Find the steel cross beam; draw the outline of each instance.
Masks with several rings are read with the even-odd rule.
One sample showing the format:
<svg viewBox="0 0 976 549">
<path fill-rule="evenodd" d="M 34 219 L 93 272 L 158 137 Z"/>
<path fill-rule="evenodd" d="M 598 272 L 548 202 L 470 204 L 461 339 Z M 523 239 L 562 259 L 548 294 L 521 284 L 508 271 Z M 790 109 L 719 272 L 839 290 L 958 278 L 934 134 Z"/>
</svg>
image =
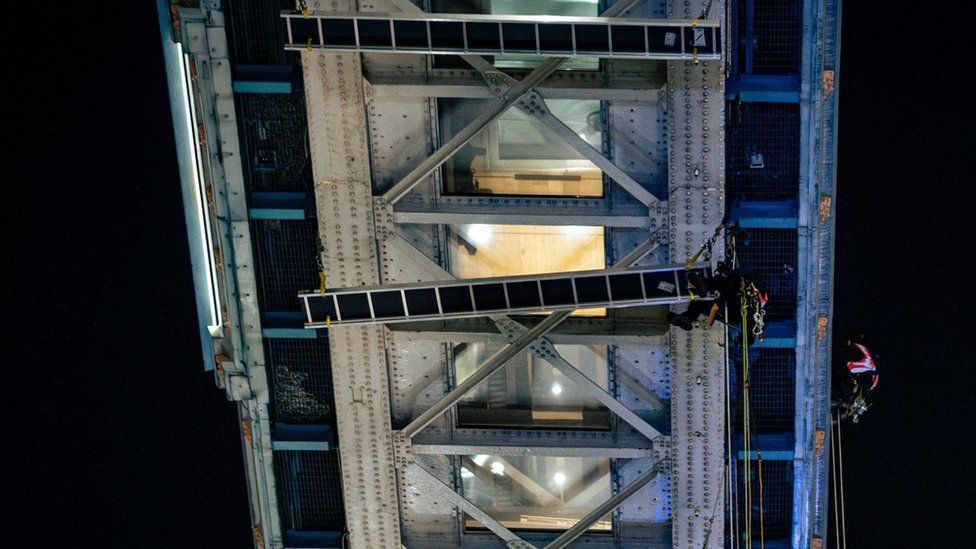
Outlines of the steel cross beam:
<svg viewBox="0 0 976 549">
<path fill-rule="evenodd" d="M 580 154 L 595 165 L 621 187 L 644 205 L 649 206 L 659 201 L 638 182 L 620 168 L 611 160 L 582 138 L 551 112 L 543 98 L 537 90 L 527 95 L 525 99 L 518 102 L 519 110 L 537 119 Z M 508 87 L 518 83 L 515 79 L 496 69 L 483 58 L 475 56 L 465 56 L 464 59 L 484 77 L 491 92 L 497 95 L 503 94 Z"/>
<path fill-rule="evenodd" d="M 425 478 L 436 491 L 451 503 L 470 515 L 503 540 L 510 549 L 520 548 L 527 549 L 535 549 L 532 545 L 525 541 L 481 509 L 458 493 L 455 489 L 448 485 L 431 473 L 419 463 L 414 462 L 410 467 L 410 471 Z"/>
<path fill-rule="evenodd" d="M 458 132 L 450 139 L 382 195 L 383 200 L 391 204 L 399 200 L 426 176 L 442 164 L 465 145 L 479 132 L 502 115 L 509 108 L 516 103 L 527 93 L 553 73 L 566 58 L 554 57 L 545 61 L 505 94 L 494 101 L 477 117 Z"/>
<path fill-rule="evenodd" d="M 478 117 L 473 120 L 447 142 L 382 195 L 383 200 L 391 204 L 395 203 L 405 195 L 426 176 L 441 165 L 483 129 L 499 117 L 526 94 L 552 74 L 568 58 L 564 57 L 554 57 L 548 59 L 517 84 L 511 87 L 495 101 Z M 642 0 L 622 0 L 604 11 L 604 16 L 608 18 L 618 17 Z M 474 57 L 469 55 L 466 59 Z"/>
<path fill-rule="evenodd" d="M 576 367 L 560 355 L 553 345 L 544 339 L 540 339 L 534 343 L 530 347 L 533 352 L 548 362 L 565 376 L 570 379 L 582 390 L 589 394 L 620 418 L 646 437 L 652 440 L 663 434 L 648 423 L 602 388 Z M 517 337 L 526 333 L 529 329 L 513 320 L 501 320 L 496 323 L 502 332 L 509 335 L 513 340 Z"/>
<path fill-rule="evenodd" d="M 615 509 L 649 483 L 657 476 L 659 468 L 662 462 L 658 462 L 649 470 L 643 474 L 619 492 L 594 509 L 543 549 L 561 549 L 567 546 L 582 534 L 601 518 Z"/>
<path fill-rule="evenodd" d="M 414 436 L 435 419 L 456 403 L 468 392 L 482 381 L 501 368 L 510 360 L 522 352 L 530 345 L 570 315 L 572 311 L 556 311 L 534 328 L 524 333 L 510 345 L 497 352 L 484 363 L 476 369 L 474 373 L 431 407 L 417 417 L 401 430 L 402 435 L 409 438 Z"/>
</svg>

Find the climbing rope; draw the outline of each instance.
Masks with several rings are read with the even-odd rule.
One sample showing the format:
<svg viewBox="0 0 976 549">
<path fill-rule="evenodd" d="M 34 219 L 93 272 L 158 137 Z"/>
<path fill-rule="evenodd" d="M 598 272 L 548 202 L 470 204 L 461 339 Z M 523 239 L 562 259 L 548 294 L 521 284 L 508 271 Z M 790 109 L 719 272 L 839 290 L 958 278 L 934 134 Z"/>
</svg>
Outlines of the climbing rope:
<svg viewBox="0 0 976 549">
<path fill-rule="evenodd" d="M 846 549 L 846 514 L 844 494 L 843 459 L 841 427 L 842 427 L 838 411 L 836 425 L 836 468 L 838 475 L 835 490 L 835 523 L 838 515 L 840 523 L 837 536 L 838 547 L 842 549 Z M 839 492 L 839 507 L 836 506 L 836 500 Z"/>
<path fill-rule="evenodd" d="M 837 470 L 836 447 L 832 439 L 830 442 L 830 456 L 831 474 L 833 493 L 833 501 L 835 532 L 835 544 L 837 549 L 841 548 L 839 535 L 840 529 L 838 506 L 838 485 Z M 831 438 L 834 439 L 834 424 L 839 424 L 841 418 L 839 409 L 833 413 L 831 425 Z"/>
<path fill-rule="evenodd" d="M 750 415 L 749 396 L 749 370 L 748 347 L 748 333 L 746 329 L 748 318 L 748 301 L 743 288 L 743 292 L 740 301 L 740 310 L 743 328 L 740 332 L 741 337 L 742 363 L 743 411 L 743 447 L 745 459 L 743 470 L 744 499 L 745 543 L 746 547 L 752 548 L 752 503 Z"/>
<path fill-rule="evenodd" d="M 731 417 L 732 413 L 731 398 L 731 382 L 729 332 L 727 323 L 724 330 L 725 371 L 725 403 L 727 456 L 725 467 L 727 487 L 727 499 L 729 503 L 729 522 L 730 544 L 732 549 L 738 548 L 738 540 L 736 535 L 737 519 L 737 493 L 734 488 L 734 480 L 730 474 L 735 462 L 732 443 L 732 432 Z M 724 308 L 724 318 L 728 318 L 728 304 Z"/>
</svg>

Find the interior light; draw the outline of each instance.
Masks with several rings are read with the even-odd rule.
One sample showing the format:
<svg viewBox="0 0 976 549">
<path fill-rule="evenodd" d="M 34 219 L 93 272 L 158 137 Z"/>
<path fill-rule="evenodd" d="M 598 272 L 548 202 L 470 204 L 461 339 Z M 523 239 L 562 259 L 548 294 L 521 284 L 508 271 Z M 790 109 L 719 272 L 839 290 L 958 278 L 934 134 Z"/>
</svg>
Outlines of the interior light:
<svg viewBox="0 0 976 549">
<path fill-rule="evenodd" d="M 460 471 L 460 476 L 463 478 L 469 478 L 474 477 L 474 473 L 471 472 L 471 471 L 464 467 L 462 467 Z"/>
<path fill-rule="evenodd" d="M 495 461 L 491 464 L 490 468 L 491 472 L 499 476 L 503 476 L 505 469 L 504 465 L 500 462 Z"/>
<path fill-rule="evenodd" d="M 473 224 L 468 227 L 468 237 L 473 241 L 474 244 L 479 245 L 487 243 L 492 239 L 493 233 L 491 226 L 483 224 Z"/>
<path fill-rule="evenodd" d="M 473 459 L 474 463 L 476 463 L 479 467 L 484 465 L 484 463 L 488 460 L 489 456 L 487 455 L 476 455 Z"/>
<path fill-rule="evenodd" d="M 551 393 L 557 396 L 561 394 L 563 390 L 562 386 L 558 382 L 554 382 L 551 387 Z"/>
<path fill-rule="evenodd" d="M 556 485 L 561 487 L 565 484 L 566 480 L 566 475 L 562 472 L 558 472 L 553 475 L 553 480 Z"/>
<path fill-rule="evenodd" d="M 583 226 L 573 226 L 570 225 L 562 227 L 564 232 L 569 235 L 582 235 L 587 234 L 589 227 Z"/>
</svg>

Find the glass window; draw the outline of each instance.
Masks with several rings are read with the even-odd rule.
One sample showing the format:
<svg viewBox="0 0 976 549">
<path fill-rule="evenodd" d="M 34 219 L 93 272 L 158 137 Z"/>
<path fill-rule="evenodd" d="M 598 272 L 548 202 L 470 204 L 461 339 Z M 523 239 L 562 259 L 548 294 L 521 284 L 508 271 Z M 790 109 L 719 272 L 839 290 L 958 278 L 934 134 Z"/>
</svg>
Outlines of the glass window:
<svg viewBox="0 0 976 549">
<path fill-rule="evenodd" d="M 564 16 L 594 17 L 598 16 L 598 2 L 594 0 L 534 0 L 530 2 L 523 0 L 490 0 L 490 13 L 501 15 L 536 15 L 540 14 Z M 533 68 L 541 64 L 542 59 L 534 56 L 508 55 L 495 57 L 494 65 L 499 68 Z M 560 69 L 591 70 L 599 70 L 599 58 L 593 57 L 576 57 L 563 62 Z"/>
<path fill-rule="evenodd" d="M 468 455 L 461 457 L 461 474 L 464 496 L 504 526 L 514 530 L 538 530 L 561 531 L 573 526 L 584 516 L 611 496 L 611 479 L 609 458 L 587 458 L 515 456 Z M 588 530 L 607 532 L 611 531 L 611 517 L 609 513 Z M 465 523 L 468 528 L 483 528 L 482 524 L 467 515 Z"/>
<path fill-rule="evenodd" d="M 458 426 L 484 428 L 556 428 L 606 430 L 610 428 L 610 417 L 607 409 L 549 363 L 531 353 L 526 353 L 518 356 L 466 394 L 457 405 Z M 557 351 L 603 389 L 608 388 L 607 346 L 555 345 Z M 460 343 L 454 347 L 454 360 L 457 383 L 463 382 L 487 359 L 505 346 L 501 343 Z"/>
<path fill-rule="evenodd" d="M 477 194 L 598 197 L 603 195 L 603 180 L 601 171 L 539 121 L 516 108 L 510 108 L 498 119 L 476 135 L 443 165 L 444 194 Z M 600 101 L 596 100 L 548 100 L 548 104 L 553 114 L 599 151 L 602 145 Z M 467 124 L 483 105 L 475 100 L 441 100 L 439 114 L 444 139 L 448 139 Z"/>
<path fill-rule="evenodd" d="M 543 226 L 468 224 L 451 227 L 451 272 L 460 278 L 478 278 L 601 269 L 605 268 L 604 228 L 592 226 Z M 605 315 L 605 309 L 587 309 L 576 311 L 576 315 Z"/>
</svg>

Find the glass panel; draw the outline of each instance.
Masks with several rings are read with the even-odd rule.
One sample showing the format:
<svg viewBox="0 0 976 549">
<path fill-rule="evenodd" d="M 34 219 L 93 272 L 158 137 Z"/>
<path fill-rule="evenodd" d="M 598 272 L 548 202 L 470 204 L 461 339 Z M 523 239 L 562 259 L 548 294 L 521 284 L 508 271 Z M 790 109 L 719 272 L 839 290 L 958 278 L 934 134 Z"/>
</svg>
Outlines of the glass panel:
<svg viewBox="0 0 976 549">
<path fill-rule="evenodd" d="M 607 430 L 610 426 L 609 411 L 596 400 L 550 364 L 531 353 L 525 353 L 514 358 L 505 367 L 494 373 L 464 396 L 457 406 L 459 427 L 517 428 L 554 428 Z M 608 386 L 607 346 L 556 345 L 557 352 L 605 390 Z M 463 382 L 487 359 L 505 346 L 501 343 L 460 343 L 454 347 L 454 360 L 457 383 Z"/>
<path fill-rule="evenodd" d="M 504 526 L 514 530 L 538 530 L 559 531 L 569 529 L 594 508 L 611 497 L 610 459 L 604 458 L 469 455 L 461 457 L 461 474 L 464 496 Z M 607 532 L 611 531 L 611 515 L 607 514 L 588 530 Z M 484 528 L 479 522 L 466 515 L 465 525 L 470 528 Z"/>
<path fill-rule="evenodd" d="M 476 135 L 444 164 L 444 194 L 478 194 L 600 197 L 603 193 L 603 180 L 601 171 L 539 121 L 516 108 L 510 108 L 498 119 Z M 602 146 L 601 107 L 598 100 L 548 100 L 552 113 L 598 151 Z M 470 100 L 441 100 L 438 106 L 444 139 L 448 139 L 467 124 L 483 107 L 482 102 Z"/>
<path fill-rule="evenodd" d="M 451 272 L 460 278 L 478 278 L 601 269 L 605 268 L 604 228 L 592 226 L 544 226 L 471 224 L 452 227 L 451 236 Z M 605 315 L 605 309 L 577 310 L 576 315 Z"/>
</svg>

